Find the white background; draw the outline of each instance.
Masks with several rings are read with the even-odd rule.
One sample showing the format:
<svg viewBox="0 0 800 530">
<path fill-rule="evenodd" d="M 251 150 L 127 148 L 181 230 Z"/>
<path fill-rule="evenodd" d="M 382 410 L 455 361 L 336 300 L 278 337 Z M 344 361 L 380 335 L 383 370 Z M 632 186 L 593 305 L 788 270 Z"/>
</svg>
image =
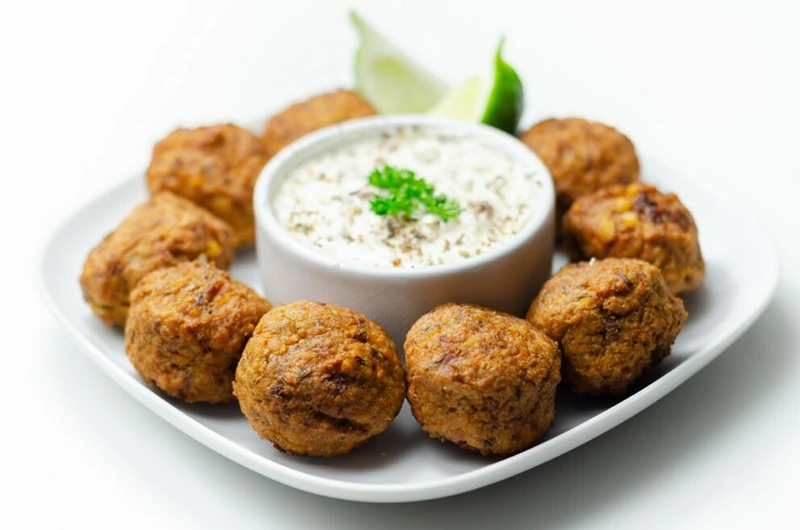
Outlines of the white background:
<svg viewBox="0 0 800 530">
<path fill-rule="evenodd" d="M 75 2 L 0 3 L 0 160 L 2 248 L 2 432 L 0 436 L 1 527 L 164 528 L 794 528 L 800 476 L 800 243 L 798 236 L 800 156 L 800 11 L 793 1 L 747 2 L 514 2 L 420 1 L 358 2 L 285 0 L 278 2 Z M 152 144 L 177 125 L 260 119 L 286 103 L 333 87 L 352 85 L 351 62 L 355 41 L 345 15 L 351 4 L 452 83 L 477 69 L 501 32 L 507 35 L 507 57 L 524 78 L 529 107 L 524 124 L 547 115 L 581 115 L 605 121 L 627 132 L 639 148 L 740 203 L 742 215 L 757 217 L 773 237 L 783 264 L 777 295 L 760 320 L 725 353 L 668 397 L 611 432 L 554 461 L 498 485 L 449 499 L 404 505 L 372 505 L 331 500 L 296 491 L 241 468 L 180 433 L 133 400 L 96 368 L 50 317 L 37 294 L 38 251 L 58 221 L 95 195 L 145 168 Z"/>
</svg>

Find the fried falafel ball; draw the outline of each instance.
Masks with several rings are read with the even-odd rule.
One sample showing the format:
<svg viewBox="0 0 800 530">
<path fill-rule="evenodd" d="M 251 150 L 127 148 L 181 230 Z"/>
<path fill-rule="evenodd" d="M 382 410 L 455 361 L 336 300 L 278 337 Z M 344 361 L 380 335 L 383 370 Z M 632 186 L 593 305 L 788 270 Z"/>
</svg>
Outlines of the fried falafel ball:
<svg viewBox="0 0 800 530">
<path fill-rule="evenodd" d="M 526 321 L 507 314 L 474 305 L 450 303 L 440 306 L 418 319 L 408 333 L 405 343 L 405 354 L 408 367 L 408 398 L 413 415 L 431 437 L 450 441 L 462 447 L 486 455 L 509 455 L 523 450 L 534 444 L 552 424 L 554 418 L 556 387 L 560 380 L 560 354 L 556 344 Z"/>
<path fill-rule="evenodd" d="M 405 394 L 405 373 L 394 344 L 382 328 L 364 316 L 346 308 L 310 301 L 300 301 L 277 307 L 263 317 L 247 345 L 237 369 L 234 390 L 242 411 L 259 436 L 272 442 L 276 448 L 290 454 L 329 457 L 347 453 L 387 428 L 401 409 Z"/>
<path fill-rule="evenodd" d="M 296 103 L 271 118 L 268 122 L 263 133 L 262 138 L 267 154 L 270 158 L 291 142 L 305 135 L 323 127 L 348 120 L 377 114 L 375 109 L 365 100 L 355 92 L 348 90 L 338 90 L 333 92 L 315 96 L 305 101 Z"/>
<path fill-rule="evenodd" d="M 270 304 L 249 287 L 231 278 L 229 274 L 210 265 L 195 261 L 155 271 L 144 277 L 132 292 L 130 313 L 125 330 L 125 349 L 130 361 L 143 379 L 169 395 L 190 402 L 222 403 L 233 400 L 232 383 L 242 351 L 261 317 L 271 308 Z"/>
<path fill-rule="evenodd" d="M 557 214 L 559 219 L 577 198 L 613 184 L 628 184 L 639 180 L 640 166 L 633 144 L 625 135 L 606 125 L 579 118 L 560 119 L 547 119 L 535 125 L 520 135 L 520 140 L 534 150 L 548 168 L 554 181 L 556 192 Z"/>
<path fill-rule="evenodd" d="M 547 281 L 529 309 L 527 319 L 559 344 L 562 354 L 562 379 L 576 394 L 621 396 L 626 394 L 639 379 L 667 356 L 687 316 L 682 300 L 671 294 L 658 268 L 641 260 L 609 258 L 602 260 L 568 264 Z"/>
<path fill-rule="evenodd" d="M 234 234 L 228 224 L 193 203 L 168 192 L 162 192 L 152 196 L 147 202 L 136 207 L 122 222 L 117 229 L 105 237 L 88 255 L 80 276 L 80 283 L 85 301 L 90 305 L 94 313 L 108 325 L 123 327 L 127 319 L 130 292 L 144 275 L 154 270 L 197 259 L 205 259 L 226 270 L 234 258 Z"/>
<path fill-rule="evenodd" d="M 189 129 L 177 129 L 155 145 L 150 165 L 147 171 L 147 182 L 152 193 L 164 190 L 171 191 L 194 202 L 227 222 L 234 229 L 237 247 L 251 246 L 254 241 L 253 193 L 255 182 L 267 160 L 263 145 L 255 135 L 243 128 L 230 124 Z"/>
<path fill-rule="evenodd" d="M 701 285 L 705 275 L 705 266 L 699 243 L 697 226 L 691 214 L 674 193 L 663 194 L 652 186 L 637 183 L 626 186 L 613 186 L 578 199 L 568 211 L 563 220 L 563 231 L 565 247 L 573 260 L 585 260 L 590 258 L 623 257 L 640 259 L 659 267 L 672 294 L 679 294 L 696 289 Z"/>
</svg>

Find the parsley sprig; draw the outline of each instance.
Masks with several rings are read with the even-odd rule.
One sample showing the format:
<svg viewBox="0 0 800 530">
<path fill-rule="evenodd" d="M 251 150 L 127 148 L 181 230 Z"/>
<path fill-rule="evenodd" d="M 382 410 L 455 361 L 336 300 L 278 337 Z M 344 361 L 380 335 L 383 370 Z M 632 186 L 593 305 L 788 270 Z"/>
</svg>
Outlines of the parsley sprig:
<svg viewBox="0 0 800 530">
<path fill-rule="evenodd" d="M 438 216 L 445 222 L 459 216 L 461 209 L 458 203 L 443 194 L 436 195 L 434 186 L 421 178 L 417 178 L 413 171 L 406 169 L 398 169 L 385 164 L 382 169 L 375 169 L 368 177 L 369 184 L 380 189 L 388 190 L 388 194 L 376 195 L 370 202 L 371 210 L 378 215 L 403 216 L 411 217 L 421 206 L 429 213 Z"/>
</svg>

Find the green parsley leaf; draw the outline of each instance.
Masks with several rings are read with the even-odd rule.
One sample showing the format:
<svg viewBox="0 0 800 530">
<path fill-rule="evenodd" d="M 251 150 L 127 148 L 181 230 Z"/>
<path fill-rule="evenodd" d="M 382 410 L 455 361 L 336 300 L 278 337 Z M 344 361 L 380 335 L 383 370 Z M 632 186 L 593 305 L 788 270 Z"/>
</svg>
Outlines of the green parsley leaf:
<svg viewBox="0 0 800 530">
<path fill-rule="evenodd" d="M 398 169 L 385 164 L 382 169 L 375 169 L 368 177 L 369 185 L 389 191 L 386 195 L 376 195 L 370 202 L 371 210 L 378 215 L 404 216 L 411 217 L 420 207 L 424 207 L 427 212 L 439 217 L 445 222 L 459 216 L 461 209 L 459 204 L 445 195 L 435 195 L 435 187 L 421 178 L 417 178 L 413 171 L 406 169 Z"/>
</svg>

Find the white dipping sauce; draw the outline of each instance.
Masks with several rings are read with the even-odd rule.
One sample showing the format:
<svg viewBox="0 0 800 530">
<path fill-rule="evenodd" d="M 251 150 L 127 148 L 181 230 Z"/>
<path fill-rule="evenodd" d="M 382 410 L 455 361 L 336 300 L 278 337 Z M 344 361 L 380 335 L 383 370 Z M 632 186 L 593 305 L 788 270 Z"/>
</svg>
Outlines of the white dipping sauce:
<svg viewBox="0 0 800 530">
<path fill-rule="evenodd" d="M 494 249 L 522 230 L 532 217 L 534 208 L 539 205 L 544 175 L 502 151 L 468 137 L 429 130 L 424 127 L 401 127 L 395 131 L 347 145 L 306 162 L 289 173 L 274 196 L 273 208 L 280 224 L 304 245 L 337 261 L 376 267 L 426 267 L 458 262 Z M 370 208 L 370 199 L 386 192 L 368 185 L 368 177 L 372 171 L 388 165 L 398 169 L 408 169 L 435 186 L 435 195 L 443 194 L 459 203 L 462 211 L 458 217 L 445 222 L 421 208 L 411 219 L 376 215 Z"/>
</svg>

